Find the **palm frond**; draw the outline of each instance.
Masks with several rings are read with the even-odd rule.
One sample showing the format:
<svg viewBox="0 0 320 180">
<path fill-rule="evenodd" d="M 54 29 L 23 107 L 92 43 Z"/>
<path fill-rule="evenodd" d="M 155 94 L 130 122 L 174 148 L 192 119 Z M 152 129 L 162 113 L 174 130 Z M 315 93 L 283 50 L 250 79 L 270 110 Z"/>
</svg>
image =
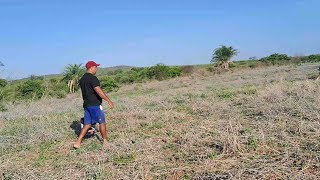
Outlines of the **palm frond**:
<svg viewBox="0 0 320 180">
<path fill-rule="evenodd" d="M 221 47 L 214 50 L 213 56 L 211 62 L 211 63 L 216 62 L 225 62 L 230 61 L 233 56 L 238 54 L 238 51 L 231 46 L 228 47 L 223 45 Z"/>
</svg>

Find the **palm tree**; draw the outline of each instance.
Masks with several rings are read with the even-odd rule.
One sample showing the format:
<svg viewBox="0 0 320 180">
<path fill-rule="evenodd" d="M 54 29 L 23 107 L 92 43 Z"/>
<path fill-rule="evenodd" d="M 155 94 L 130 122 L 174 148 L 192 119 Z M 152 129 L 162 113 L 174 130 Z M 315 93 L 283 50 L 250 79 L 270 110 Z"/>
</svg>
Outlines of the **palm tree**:
<svg viewBox="0 0 320 180">
<path fill-rule="evenodd" d="M 75 88 L 79 86 L 79 81 L 82 76 L 85 72 L 85 70 L 83 66 L 82 68 L 82 64 L 69 64 L 65 69 L 63 75 L 64 73 L 64 78 L 62 79 L 68 82 L 69 91 L 70 93 L 74 93 L 75 92 Z"/>
<path fill-rule="evenodd" d="M 216 62 L 218 65 L 219 66 L 225 69 L 229 69 L 229 64 L 231 63 L 231 59 L 233 56 L 238 54 L 238 51 L 231 46 L 229 47 L 222 45 L 221 47 L 214 50 L 213 56 L 211 62 L 211 63 Z"/>
</svg>

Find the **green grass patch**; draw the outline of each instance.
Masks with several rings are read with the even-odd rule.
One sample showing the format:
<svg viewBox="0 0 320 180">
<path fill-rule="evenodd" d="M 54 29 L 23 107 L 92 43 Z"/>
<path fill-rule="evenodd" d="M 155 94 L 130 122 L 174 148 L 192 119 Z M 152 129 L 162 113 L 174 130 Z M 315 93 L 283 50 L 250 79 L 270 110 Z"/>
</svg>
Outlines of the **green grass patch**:
<svg viewBox="0 0 320 180">
<path fill-rule="evenodd" d="M 130 153 L 132 154 L 119 154 L 112 157 L 112 162 L 113 160 L 114 165 L 121 166 L 123 166 L 131 163 L 134 162 L 135 158 L 136 158 L 134 154 Z"/>
<path fill-rule="evenodd" d="M 219 99 L 224 100 L 229 100 L 233 98 L 236 94 L 236 92 L 234 90 L 230 89 L 221 89 L 223 90 L 218 90 L 216 93 L 216 95 Z"/>
</svg>

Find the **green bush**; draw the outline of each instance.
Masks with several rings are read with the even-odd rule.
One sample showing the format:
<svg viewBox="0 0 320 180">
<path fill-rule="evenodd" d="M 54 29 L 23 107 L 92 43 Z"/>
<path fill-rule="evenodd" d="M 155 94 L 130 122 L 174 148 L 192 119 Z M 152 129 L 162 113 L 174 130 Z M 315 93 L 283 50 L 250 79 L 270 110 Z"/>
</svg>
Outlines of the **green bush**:
<svg viewBox="0 0 320 180">
<path fill-rule="evenodd" d="M 52 78 L 51 80 L 50 78 L 50 83 L 48 89 L 48 95 L 53 97 L 62 98 L 66 97 L 66 96 L 69 91 L 69 89 L 67 85 L 64 81 L 61 80 L 63 79 L 56 78 Z"/>
<path fill-rule="evenodd" d="M 133 83 L 135 80 L 133 77 L 134 76 L 127 75 L 123 75 L 121 76 L 120 77 L 119 82 L 123 84 Z"/>
<path fill-rule="evenodd" d="M 124 72 L 122 69 L 117 69 L 114 71 L 114 75 L 121 74 Z"/>
<path fill-rule="evenodd" d="M 108 92 L 117 91 L 119 89 L 119 85 L 117 83 L 113 78 L 107 76 L 103 76 L 105 77 L 100 78 L 100 87 Z"/>
<path fill-rule="evenodd" d="M 106 75 L 107 74 L 109 76 L 116 74 L 113 72 L 115 71 L 107 71 Z"/>
<path fill-rule="evenodd" d="M 235 68 L 237 66 L 233 63 L 230 63 L 229 66 L 229 68 Z"/>
<path fill-rule="evenodd" d="M 20 98 L 24 99 L 37 98 L 37 99 L 42 97 L 45 91 L 44 85 L 43 85 L 42 81 L 36 80 L 28 80 L 18 85 L 17 92 L 17 97 Z"/>
<path fill-rule="evenodd" d="M 17 85 L 15 84 L 12 84 L 8 85 L 6 87 L 0 88 L 0 101 L 14 101 L 16 99 L 17 89 Z"/>
<path fill-rule="evenodd" d="M 4 87 L 8 84 L 7 80 L 4 79 L 0 79 L 0 88 L 3 87 Z"/>
<path fill-rule="evenodd" d="M 57 78 L 52 78 L 49 80 L 51 84 L 53 84 L 57 83 L 61 81 L 61 79 Z"/>
<path fill-rule="evenodd" d="M 45 78 L 42 76 L 31 75 L 29 78 L 31 80 L 42 80 Z"/>
<path fill-rule="evenodd" d="M 134 67 L 130 69 L 133 71 L 138 72 L 144 71 L 143 70 L 146 68 L 138 67 Z"/>
<path fill-rule="evenodd" d="M 273 65 L 280 65 L 284 64 L 289 63 L 290 57 L 285 54 L 280 54 L 274 53 L 276 54 L 273 54 L 267 57 L 262 58 L 258 61 L 266 62 L 267 63 L 271 63 Z"/>
<path fill-rule="evenodd" d="M 164 80 L 168 78 L 168 75 L 169 67 L 163 64 L 158 64 L 156 65 L 151 67 L 150 69 L 150 73 L 155 79 L 160 81 L 163 80 Z"/>
<path fill-rule="evenodd" d="M 312 54 L 314 55 L 310 55 L 308 56 L 309 62 L 320 62 L 320 54 Z"/>
<path fill-rule="evenodd" d="M 209 72 L 214 72 L 215 68 L 214 70 L 214 67 L 210 66 L 206 68 Z"/>
<path fill-rule="evenodd" d="M 170 67 L 163 64 L 157 64 L 157 65 L 150 67 L 146 73 L 147 73 L 147 77 L 150 79 L 163 80 L 174 77 L 180 76 L 182 73 L 182 71 L 180 67 Z"/>
<path fill-rule="evenodd" d="M 182 68 L 180 67 L 170 67 L 167 73 L 167 76 L 171 78 L 177 77 L 181 75 L 182 73 Z"/>
<path fill-rule="evenodd" d="M 252 68 L 256 68 L 257 65 L 255 64 L 250 64 L 249 67 Z"/>
</svg>

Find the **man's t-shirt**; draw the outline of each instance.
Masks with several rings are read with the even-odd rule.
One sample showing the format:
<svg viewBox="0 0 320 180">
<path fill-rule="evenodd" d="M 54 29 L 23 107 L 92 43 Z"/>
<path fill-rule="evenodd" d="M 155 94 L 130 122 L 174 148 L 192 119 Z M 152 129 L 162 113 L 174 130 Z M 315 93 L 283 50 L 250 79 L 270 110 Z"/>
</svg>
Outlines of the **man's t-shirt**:
<svg viewBox="0 0 320 180">
<path fill-rule="evenodd" d="M 90 73 L 85 73 L 80 80 L 80 85 L 82 93 L 83 101 L 84 99 L 83 107 L 98 106 L 102 104 L 102 98 L 95 92 L 94 88 L 101 85 L 98 79 L 98 78 Z"/>
</svg>

